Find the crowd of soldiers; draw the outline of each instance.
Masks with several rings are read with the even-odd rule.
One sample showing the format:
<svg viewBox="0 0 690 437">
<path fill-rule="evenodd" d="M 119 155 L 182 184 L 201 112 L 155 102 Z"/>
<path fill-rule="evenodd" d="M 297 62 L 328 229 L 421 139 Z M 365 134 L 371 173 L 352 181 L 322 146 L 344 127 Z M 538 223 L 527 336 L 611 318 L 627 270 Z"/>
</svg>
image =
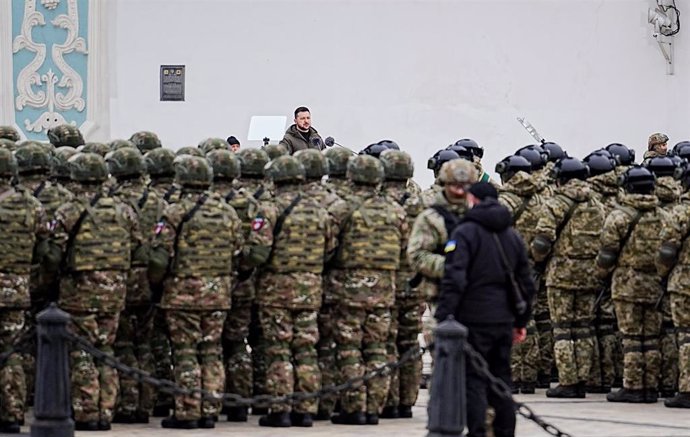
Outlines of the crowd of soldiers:
<svg viewBox="0 0 690 437">
<path fill-rule="evenodd" d="M 186 388 L 250 396 L 311 392 L 361 376 L 417 348 L 425 307 L 433 311 L 444 266 L 446 240 L 467 209 L 462 188 L 479 180 L 495 183 L 482 168 L 483 148 L 466 138 L 438 151 L 427 163 L 437 181 L 424 192 L 414 183 L 412 158 L 391 140 L 372 144 L 357 155 L 339 146 L 322 151 L 320 144 L 293 151 L 279 144 L 233 151 L 225 139 L 212 139 L 174 151 L 164 148 L 155 133 L 143 132 L 107 144 L 86 143 L 78 129 L 65 124 L 48 130 L 49 143 L 22 141 L 14 128 L 0 126 L 0 244 L 7 249 L 0 259 L 3 295 L 0 301 L 0 345 L 4 353 L 50 301 L 71 314 L 70 330 L 124 363 Z M 530 249 L 540 291 L 526 341 L 513 349 L 514 392 L 532 393 L 558 375 L 559 385 L 547 391 L 547 396 L 581 398 L 588 392 L 607 392 L 622 379 L 622 389 L 607 395 L 611 402 L 654 402 L 661 391 L 669 407 L 690 407 L 690 297 L 685 281 L 690 249 L 683 243 L 689 231 L 690 143 L 679 143 L 667 157 L 664 137 L 654 135 L 642 166 L 634 165 L 634 150 L 614 143 L 581 159 L 571 158 L 554 142 L 524 147 L 495 166 L 502 181 L 499 200 L 513 212 L 515 225 Z M 96 361 L 87 352 L 71 350 L 72 409 L 77 430 L 109 430 L 112 423 L 147 423 L 152 416 L 163 416 L 163 428 L 212 428 L 222 414 L 231 422 L 246 422 L 250 409 L 192 396 L 167 396 Z M 421 359 L 413 359 L 390 374 L 375 378 L 337 396 L 251 408 L 263 427 L 310 427 L 316 419 L 351 425 L 375 425 L 383 418 L 410 418 L 423 373 Z M 30 399 L 34 356 L 13 354 L 0 371 L 0 432 L 18 432 Z"/>
</svg>

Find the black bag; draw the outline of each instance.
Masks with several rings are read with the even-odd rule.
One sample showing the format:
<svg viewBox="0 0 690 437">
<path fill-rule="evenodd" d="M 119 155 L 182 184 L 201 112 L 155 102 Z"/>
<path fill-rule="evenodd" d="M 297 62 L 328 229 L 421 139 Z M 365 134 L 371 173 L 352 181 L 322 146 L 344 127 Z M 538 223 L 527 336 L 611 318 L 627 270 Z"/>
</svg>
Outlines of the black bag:
<svg viewBox="0 0 690 437">
<path fill-rule="evenodd" d="M 507 278 L 508 285 L 510 290 L 509 295 L 510 300 L 512 301 L 515 312 L 519 317 L 525 314 L 527 310 L 527 304 L 524 298 L 524 292 L 518 281 L 516 280 L 514 272 L 511 267 L 497 234 L 494 233 L 493 236 L 498 250 L 500 254 Z"/>
</svg>

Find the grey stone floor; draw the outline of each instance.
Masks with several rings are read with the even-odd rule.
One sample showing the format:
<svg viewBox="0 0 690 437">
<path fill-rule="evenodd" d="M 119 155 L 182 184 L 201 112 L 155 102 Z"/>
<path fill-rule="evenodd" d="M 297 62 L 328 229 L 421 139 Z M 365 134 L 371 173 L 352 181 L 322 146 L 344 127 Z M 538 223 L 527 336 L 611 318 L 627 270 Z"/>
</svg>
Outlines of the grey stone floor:
<svg viewBox="0 0 690 437">
<path fill-rule="evenodd" d="M 642 437 L 662 436 L 667 437 L 690 437 L 690 410 L 664 408 L 662 401 L 655 404 L 614 404 L 606 402 L 604 395 L 588 395 L 588 399 L 571 401 L 546 399 L 543 390 L 538 390 L 536 395 L 519 395 L 517 399 L 528 404 L 536 413 L 562 430 L 578 437 L 607 437 L 611 436 Z M 160 429 L 158 418 L 148 425 L 115 425 L 112 431 L 95 433 L 77 432 L 75 436 L 82 437 L 93 435 L 120 437 L 129 436 L 205 437 L 222 435 L 237 436 L 271 437 L 308 436 L 352 437 L 395 436 L 426 436 L 426 411 L 427 393 L 424 389 L 414 410 L 415 418 L 404 420 L 383 420 L 379 426 L 344 427 L 318 421 L 313 429 L 298 428 L 280 429 L 270 429 L 258 427 L 255 415 L 251 418 L 249 423 L 238 425 L 220 421 L 215 430 L 197 430 L 189 431 Z M 517 436 L 548 436 L 543 430 L 534 424 L 518 416 Z M 26 427 L 23 432 L 28 433 L 30 428 Z"/>
</svg>

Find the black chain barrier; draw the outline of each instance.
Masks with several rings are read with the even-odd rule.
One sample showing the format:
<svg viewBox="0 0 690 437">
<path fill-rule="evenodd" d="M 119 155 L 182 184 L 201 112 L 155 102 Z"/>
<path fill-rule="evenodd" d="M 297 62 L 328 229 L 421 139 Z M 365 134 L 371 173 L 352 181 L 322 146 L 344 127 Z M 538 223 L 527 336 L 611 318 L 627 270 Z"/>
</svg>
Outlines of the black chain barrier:
<svg viewBox="0 0 690 437">
<path fill-rule="evenodd" d="M 34 326 L 23 333 L 14 341 L 9 350 L 0 354 L 0 367 L 4 366 L 11 356 L 12 355 L 18 353 L 25 353 L 29 352 L 33 349 L 34 345 L 33 341 L 36 336 L 36 331 Z"/>
<path fill-rule="evenodd" d="M 538 416 L 532 409 L 522 402 L 518 402 L 513 399 L 512 392 L 509 386 L 502 380 L 496 377 L 490 373 L 488 364 L 480 354 L 468 343 L 464 341 L 464 352 L 467 358 L 469 364 L 489 382 L 489 388 L 497 395 L 503 398 L 512 400 L 515 404 L 517 413 L 525 418 L 534 422 L 550 435 L 558 437 L 572 437 L 571 435 L 560 430 L 554 425 L 547 422 Z"/>
</svg>

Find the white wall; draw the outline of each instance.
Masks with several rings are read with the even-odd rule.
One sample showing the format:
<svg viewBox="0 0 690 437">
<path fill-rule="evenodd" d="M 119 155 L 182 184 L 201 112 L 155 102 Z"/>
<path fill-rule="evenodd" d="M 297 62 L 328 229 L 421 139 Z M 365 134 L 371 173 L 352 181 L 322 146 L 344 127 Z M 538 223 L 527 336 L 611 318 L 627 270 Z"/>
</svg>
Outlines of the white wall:
<svg viewBox="0 0 690 437">
<path fill-rule="evenodd" d="M 490 171 L 498 160 L 532 140 L 514 118 L 525 115 L 547 139 L 557 141 L 578 157 L 616 140 L 635 147 L 641 157 L 651 131 L 667 132 L 673 142 L 689 137 L 688 120 L 690 113 L 690 27 L 676 37 L 676 75 L 666 76 L 664 63 L 645 17 L 652 0 L 533 0 L 517 1 L 467 0 L 336 0 L 300 1 L 116 0 L 111 35 L 112 71 L 111 136 L 126 137 L 138 129 L 156 130 L 166 145 L 175 148 L 197 143 L 201 138 L 233 134 L 245 140 L 251 115 L 288 115 L 291 121 L 293 108 L 304 104 L 311 108 L 314 125 L 322 133 L 358 150 L 370 142 L 392 137 L 414 156 L 418 170 L 416 179 L 427 186 L 432 178 L 425 164 L 432 152 L 462 137 L 472 137 L 487 149 L 485 160 Z M 186 102 L 159 102 L 158 68 L 162 63 L 187 65 Z M 690 13 L 690 0 L 676 0 L 681 12 Z"/>
</svg>

